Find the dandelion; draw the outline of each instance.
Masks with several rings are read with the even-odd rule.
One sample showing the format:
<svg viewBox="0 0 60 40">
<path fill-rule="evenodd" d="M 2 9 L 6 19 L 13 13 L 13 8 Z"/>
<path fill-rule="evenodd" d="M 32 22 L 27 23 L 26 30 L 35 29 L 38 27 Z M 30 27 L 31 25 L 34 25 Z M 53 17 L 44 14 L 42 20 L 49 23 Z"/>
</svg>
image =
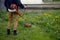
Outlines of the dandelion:
<svg viewBox="0 0 60 40">
<path fill-rule="evenodd" d="M 45 16 L 47 16 L 47 13 L 42 14 Z"/>
<path fill-rule="evenodd" d="M 19 21 L 23 21 L 24 19 L 23 18 L 19 18 Z"/>
<path fill-rule="evenodd" d="M 55 16 L 55 18 L 59 18 L 59 16 Z"/>
<path fill-rule="evenodd" d="M 50 14 L 47 15 L 50 17 L 52 17 L 52 15 Z"/>
</svg>

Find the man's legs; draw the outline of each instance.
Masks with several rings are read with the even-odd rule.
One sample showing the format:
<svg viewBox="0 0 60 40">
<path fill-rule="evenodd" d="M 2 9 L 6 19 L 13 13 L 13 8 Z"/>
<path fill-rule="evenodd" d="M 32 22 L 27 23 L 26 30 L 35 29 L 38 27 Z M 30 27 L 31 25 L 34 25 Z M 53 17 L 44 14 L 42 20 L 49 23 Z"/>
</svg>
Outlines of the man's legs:
<svg viewBox="0 0 60 40">
<path fill-rule="evenodd" d="M 12 19 L 14 20 L 14 31 L 13 31 L 15 36 L 16 34 L 17 36 L 17 31 L 18 19 L 18 14 L 13 13 L 9 13 L 8 25 L 7 30 L 7 34 L 10 35 L 10 30 Z"/>
<path fill-rule="evenodd" d="M 10 29 L 12 20 L 13 16 L 13 14 L 9 13 L 8 25 L 8 29 Z"/>
<path fill-rule="evenodd" d="M 18 19 L 18 14 L 14 14 L 13 16 L 14 24 L 14 35 L 17 35 L 17 31 Z"/>
<path fill-rule="evenodd" d="M 9 16 L 8 22 L 7 33 L 9 36 L 10 32 L 11 23 L 13 16 L 12 14 L 8 12 Z"/>
</svg>

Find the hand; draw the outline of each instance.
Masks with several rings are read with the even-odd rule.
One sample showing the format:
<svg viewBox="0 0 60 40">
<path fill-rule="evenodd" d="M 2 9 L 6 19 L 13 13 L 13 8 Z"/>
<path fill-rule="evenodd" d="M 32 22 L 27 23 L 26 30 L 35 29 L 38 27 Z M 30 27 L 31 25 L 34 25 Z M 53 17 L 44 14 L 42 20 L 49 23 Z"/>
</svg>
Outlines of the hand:
<svg viewBox="0 0 60 40">
<path fill-rule="evenodd" d="M 20 16 L 24 15 L 23 14 L 22 12 L 16 12 L 18 11 L 14 12 Z"/>
<path fill-rule="evenodd" d="M 19 16 L 22 16 L 24 14 L 21 12 L 19 12 Z"/>
<path fill-rule="evenodd" d="M 28 8 L 26 7 L 28 6 L 24 6 L 24 9 Z"/>
</svg>

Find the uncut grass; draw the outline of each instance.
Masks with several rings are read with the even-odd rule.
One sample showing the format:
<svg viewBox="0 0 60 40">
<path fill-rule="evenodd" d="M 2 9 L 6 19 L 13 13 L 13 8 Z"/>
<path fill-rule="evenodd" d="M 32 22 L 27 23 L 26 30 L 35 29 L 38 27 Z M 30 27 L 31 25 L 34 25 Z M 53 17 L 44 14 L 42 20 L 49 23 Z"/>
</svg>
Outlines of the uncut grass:
<svg viewBox="0 0 60 40">
<path fill-rule="evenodd" d="M 48 10 L 45 10 L 41 11 L 31 11 L 27 12 L 21 17 L 19 17 L 18 21 L 19 21 L 17 29 L 18 33 L 18 35 L 16 36 L 13 35 L 13 26 L 14 26 L 12 22 L 11 33 L 12 34 L 8 36 L 6 33 L 7 24 L 8 20 L 8 14 L 4 14 L 7 12 L 3 11 L 5 12 L 1 12 L 0 11 L 2 19 L 0 22 L 0 40 L 59 40 L 60 38 L 60 20 L 59 22 L 60 18 L 60 10 L 50 10 L 46 11 Z M 33 25 L 32 26 L 28 28 L 23 25 L 27 22 L 29 22 Z M 1 14 L 3 13 L 4 15 Z"/>
</svg>

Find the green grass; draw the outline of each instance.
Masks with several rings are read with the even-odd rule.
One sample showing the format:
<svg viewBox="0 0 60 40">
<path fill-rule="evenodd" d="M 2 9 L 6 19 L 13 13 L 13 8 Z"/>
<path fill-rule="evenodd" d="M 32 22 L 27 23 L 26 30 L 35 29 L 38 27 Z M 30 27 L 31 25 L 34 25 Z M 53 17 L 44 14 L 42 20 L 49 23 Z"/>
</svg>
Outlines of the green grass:
<svg viewBox="0 0 60 40">
<path fill-rule="evenodd" d="M 33 10 L 31 11 L 25 12 L 23 16 L 21 17 L 19 17 L 18 21 L 19 21 L 17 29 L 18 31 L 16 32 L 18 32 L 17 36 L 14 36 L 13 33 L 13 22 L 12 24 L 11 31 L 11 35 L 8 36 L 6 33 L 7 24 L 8 20 L 8 13 L 7 15 L 5 11 L 3 12 L 4 11 L 0 12 L 0 18 L 3 20 L 0 20 L 0 40 L 60 40 L 60 10 L 41 10 L 43 11 L 40 10 L 36 11 L 38 10 L 34 11 Z M 29 22 L 33 25 L 32 26 L 28 28 L 23 25 L 27 22 Z"/>
<path fill-rule="evenodd" d="M 55 1 L 60 1 L 60 0 L 52 0 Z"/>
</svg>

